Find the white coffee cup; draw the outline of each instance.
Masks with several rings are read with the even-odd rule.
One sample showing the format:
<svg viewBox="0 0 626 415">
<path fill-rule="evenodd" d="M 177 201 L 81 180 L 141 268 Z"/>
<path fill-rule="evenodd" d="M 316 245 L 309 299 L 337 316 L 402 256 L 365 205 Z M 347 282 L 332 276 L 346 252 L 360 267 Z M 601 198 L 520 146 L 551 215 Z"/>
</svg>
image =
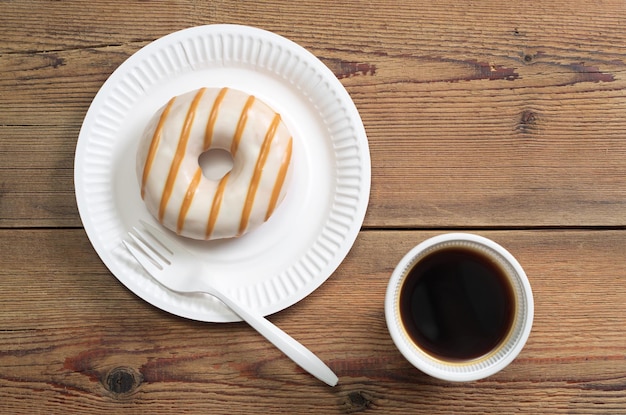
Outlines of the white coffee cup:
<svg viewBox="0 0 626 415">
<path fill-rule="evenodd" d="M 504 248 L 492 240 L 477 235 L 465 233 L 450 233 L 433 237 L 417 245 L 404 256 L 392 273 L 385 296 L 385 315 L 390 334 L 398 349 L 411 364 L 425 373 L 440 379 L 452 381 L 471 381 L 487 377 L 505 368 L 515 359 L 525 345 L 531 330 L 534 313 L 533 295 L 527 276 L 518 261 Z"/>
</svg>

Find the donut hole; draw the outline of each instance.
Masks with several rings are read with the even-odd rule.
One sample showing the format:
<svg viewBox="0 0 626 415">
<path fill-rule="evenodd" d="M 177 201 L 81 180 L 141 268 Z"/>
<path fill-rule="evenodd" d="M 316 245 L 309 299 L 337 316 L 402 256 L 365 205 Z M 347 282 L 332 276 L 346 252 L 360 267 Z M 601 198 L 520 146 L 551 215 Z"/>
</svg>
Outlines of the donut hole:
<svg viewBox="0 0 626 415">
<path fill-rule="evenodd" d="M 232 170 L 234 161 L 231 153 L 226 150 L 218 148 L 212 148 L 202 153 L 199 157 L 198 161 L 204 176 L 209 180 L 218 181 Z"/>
</svg>

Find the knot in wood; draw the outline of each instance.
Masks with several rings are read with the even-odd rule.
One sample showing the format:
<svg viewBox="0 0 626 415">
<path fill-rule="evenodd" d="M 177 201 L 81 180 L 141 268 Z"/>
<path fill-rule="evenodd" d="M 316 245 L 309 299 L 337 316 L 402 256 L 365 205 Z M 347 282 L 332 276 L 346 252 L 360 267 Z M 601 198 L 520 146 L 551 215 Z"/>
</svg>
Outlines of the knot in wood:
<svg viewBox="0 0 626 415">
<path fill-rule="evenodd" d="M 117 395 L 128 394 L 135 390 L 141 382 L 141 375 L 131 368 L 127 367 L 118 367 L 111 370 L 106 376 L 104 383 L 105 388 L 109 391 Z"/>
<path fill-rule="evenodd" d="M 524 126 L 528 126 L 532 125 L 536 123 L 537 116 L 536 113 L 530 110 L 524 110 L 521 114 L 520 120 L 520 124 Z"/>
<path fill-rule="evenodd" d="M 372 406 L 372 399 L 367 392 L 359 391 L 354 391 L 347 394 L 347 413 L 351 413 L 364 411 Z"/>
</svg>

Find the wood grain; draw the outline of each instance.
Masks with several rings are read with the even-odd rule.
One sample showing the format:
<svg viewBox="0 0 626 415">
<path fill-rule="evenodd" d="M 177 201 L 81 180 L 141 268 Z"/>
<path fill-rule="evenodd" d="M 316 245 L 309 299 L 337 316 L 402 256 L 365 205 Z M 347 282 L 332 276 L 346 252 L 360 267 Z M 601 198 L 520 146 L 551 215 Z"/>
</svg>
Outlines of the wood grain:
<svg viewBox="0 0 626 415">
<path fill-rule="evenodd" d="M 409 231 L 363 231 L 351 253 L 336 273 L 320 289 L 296 305 L 270 318 L 277 324 L 312 349 L 336 371 L 340 379 L 339 386 L 330 389 L 305 373 L 244 324 L 204 324 L 171 316 L 138 299 L 112 277 L 96 257 L 82 230 L 38 230 L 36 244 L 29 230 L 0 230 L 0 248 L 4 254 L 0 276 L 4 287 L 0 296 L 0 406 L 4 413 L 28 413 L 29 408 L 46 408 L 47 413 L 82 413 L 101 414 L 123 410 L 159 414 L 183 412 L 202 413 L 346 413 L 369 410 L 392 414 L 416 413 L 578 413 L 619 414 L 626 405 L 626 342 L 624 335 L 626 280 L 626 236 L 620 231 L 503 231 L 482 233 L 507 247 L 526 268 L 535 296 L 536 310 L 534 327 L 525 349 L 507 369 L 483 381 L 457 385 L 435 380 L 412 368 L 393 346 L 384 322 L 383 305 L 386 284 L 393 267 L 406 250 L 434 233 Z M 64 252 L 71 252 L 72 260 L 58 261 Z"/>
<path fill-rule="evenodd" d="M 0 84 L 0 414 L 223 413 L 540 414 L 624 414 L 626 406 L 626 342 L 623 335 L 626 318 L 626 48 L 626 3 L 621 0 L 584 1 L 570 0 L 511 2 L 492 1 L 373 1 L 245 2 L 180 0 L 169 2 L 57 1 L 27 0 L 1 3 Z M 269 318 L 310 348 L 338 372 L 340 385 L 330 389 L 309 376 L 244 324 L 204 324 L 172 316 L 145 303 L 119 283 L 99 260 L 82 228 L 74 196 L 73 175 L 74 152 L 82 121 L 96 93 L 117 67 L 140 48 L 169 33 L 191 26 L 217 23 L 248 24 L 278 33 L 307 48 L 330 68 L 354 100 L 367 131 L 372 161 L 372 190 L 365 224 L 352 251 L 331 278 L 308 298 Z M 411 367 L 394 346 L 387 332 L 383 311 L 385 288 L 394 266 L 406 251 L 427 237 L 448 230 L 468 230 L 488 236 L 507 247 L 525 267 L 535 293 L 535 323 L 528 343 L 518 358 L 504 371 L 479 382 L 452 384 L 433 379 Z"/>
<path fill-rule="evenodd" d="M 624 2 L 603 2 L 601 7 L 582 7 L 576 2 L 558 2 L 529 10 L 521 4 L 499 8 L 487 1 L 469 8 L 415 3 L 386 7 L 378 3 L 355 7 L 352 3 L 303 5 L 260 3 L 252 7 L 245 4 L 180 2 L 170 8 L 146 7 L 144 2 L 131 2 L 123 8 L 112 7 L 105 1 L 99 1 L 83 16 L 68 11 L 78 6 L 70 2 L 57 3 L 51 12 L 49 3 L 25 2 L 7 4 L 0 23 L 12 29 L 2 47 L 0 81 L 5 106 L 0 114 L 0 135 L 9 138 L 18 129 L 21 137 L 2 140 L 2 146 L 12 146 L 15 159 L 4 155 L 0 169 L 24 169 L 24 161 L 41 155 L 22 137 L 43 138 L 53 152 L 63 151 L 61 159 L 42 160 L 40 174 L 55 182 L 49 168 L 72 168 L 71 151 L 87 108 L 103 82 L 125 59 L 152 39 L 192 24 L 222 22 L 251 24 L 275 31 L 307 47 L 332 69 L 354 98 L 367 130 L 372 155 L 373 181 L 371 202 L 365 225 L 369 227 L 420 228 L 450 227 L 621 226 L 626 222 L 625 156 L 626 70 L 625 57 L 626 31 L 620 20 Z M 22 219 L 35 226 L 75 226 L 76 209 L 71 202 L 59 207 L 58 197 L 37 192 L 37 176 L 3 174 L 3 192 L 11 210 L 20 209 L 20 218 L 2 218 L 4 225 L 15 226 Z M 18 202 L 33 192 L 39 196 L 36 203 Z M 26 7 L 33 10 L 26 22 L 18 22 Z M 60 27 L 59 14 L 73 16 Z M 44 22 L 36 27 L 29 24 L 32 19 Z M 65 180 L 65 193 L 73 191 Z M 272 19 L 279 8 L 281 19 Z M 129 29 L 132 17 L 138 22 Z"/>
</svg>

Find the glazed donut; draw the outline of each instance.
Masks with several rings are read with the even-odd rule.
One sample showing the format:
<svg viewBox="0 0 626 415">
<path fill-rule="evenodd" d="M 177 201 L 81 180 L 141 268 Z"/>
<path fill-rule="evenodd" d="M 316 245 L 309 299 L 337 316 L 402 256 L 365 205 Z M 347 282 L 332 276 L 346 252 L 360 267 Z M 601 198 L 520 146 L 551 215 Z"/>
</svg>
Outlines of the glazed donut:
<svg viewBox="0 0 626 415">
<path fill-rule="evenodd" d="M 185 237 L 208 240 L 241 236 L 265 222 L 284 198 L 291 173 L 292 137 L 280 115 L 259 99 L 238 90 L 227 88 L 202 88 L 173 98 L 155 113 L 145 130 L 138 147 L 137 158 L 137 174 L 141 190 L 141 196 L 151 214 L 165 227 Z M 204 175 L 199 163 L 200 155 L 212 149 L 222 149 L 229 152 L 233 160 L 232 169 L 219 180 L 211 180 Z"/>
</svg>

